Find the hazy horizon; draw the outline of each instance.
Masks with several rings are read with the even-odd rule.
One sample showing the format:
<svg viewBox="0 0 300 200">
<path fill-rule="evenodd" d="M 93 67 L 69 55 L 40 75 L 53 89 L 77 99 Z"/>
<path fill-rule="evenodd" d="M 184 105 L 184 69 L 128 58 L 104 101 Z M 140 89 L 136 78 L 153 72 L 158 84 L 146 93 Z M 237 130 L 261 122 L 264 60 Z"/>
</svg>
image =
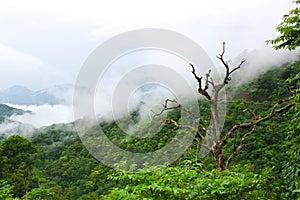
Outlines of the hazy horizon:
<svg viewBox="0 0 300 200">
<path fill-rule="evenodd" d="M 83 64 L 94 49 L 110 38 L 127 31 L 144 28 L 150 28 L 167 29 L 184 35 L 199 44 L 209 56 L 216 67 L 221 66 L 215 56 L 222 50 L 222 42 L 226 42 L 226 49 L 225 60 L 231 60 L 233 64 L 241 59 L 248 60 L 240 71 L 241 81 L 245 81 L 273 67 L 278 66 L 294 59 L 296 55 L 295 52 L 273 50 L 270 45 L 266 45 L 265 41 L 277 37 L 276 26 L 281 22 L 282 16 L 288 12 L 293 6 L 291 1 L 256 0 L 247 0 L 243 1 L 233 0 L 224 1 L 220 0 L 204 1 L 191 0 L 187 2 L 162 1 L 141 2 L 136 0 L 122 1 L 88 1 L 84 2 L 64 1 L 5 1 L 0 2 L 0 24 L 1 28 L 0 37 L 0 101 L 3 96 L 3 91 L 13 86 L 21 86 L 33 91 L 38 91 L 56 86 L 69 84 L 74 86 L 78 74 Z M 105 113 L 110 111 L 113 92 L 118 83 L 132 66 L 158 63 L 179 68 L 178 72 L 197 88 L 187 64 L 169 55 L 150 52 L 150 51 L 129 55 L 124 59 L 119 60 L 118 64 L 101 80 L 105 83 L 100 96 L 94 95 L 98 105 Z M 23 123 L 30 123 L 38 127 L 51 124 L 71 121 L 73 116 L 72 104 L 73 100 L 73 90 L 49 90 L 50 98 L 62 98 L 69 104 L 50 105 L 44 104 L 35 105 L 18 105 L 11 102 L 2 102 L 18 108 L 22 108 L 34 111 L 35 115 L 28 114 L 21 116 L 14 116 L 10 118 Z M 144 97 L 142 92 L 135 89 L 135 97 L 149 99 Z M 163 96 L 161 91 L 150 91 L 156 94 L 153 98 L 157 101 L 156 97 Z M 201 66 L 201 69 L 205 72 L 213 66 Z M 139 77 L 131 77 L 130 84 L 135 82 Z M 22 98 L 22 95 L 16 95 L 15 98 Z M 135 98 L 133 102 L 137 102 Z"/>
<path fill-rule="evenodd" d="M 251 51 L 255 49 L 266 47 L 265 40 L 274 38 L 277 34 L 275 28 L 280 23 L 282 16 L 292 8 L 292 2 L 288 1 L 256 0 L 239 1 L 235 0 L 223 1 L 218 0 L 208 1 L 191 1 L 187 2 L 161 1 L 142 2 L 133 0 L 124 2 L 114 1 L 88 1 L 84 2 L 64 1 L 41 1 L 30 0 L 25 2 L 21 1 L 0 1 L 0 23 L 1 27 L 0 40 L 0 91 L 15 85 L 21 85 L 33 90 L 37 90 L 61 84 L 74 84 L 77 75 L 82 65 L 90 53 L 104 41 L 123 32 L 141 28 L 159 28 L 172 30 L 185 35 L 199 44 L 215 62 L 215 57 L 220 51 L 223 40 L 227 43 L 227 51 L 226 58 L 232 59 L 246 50 Z"/>
</svg>

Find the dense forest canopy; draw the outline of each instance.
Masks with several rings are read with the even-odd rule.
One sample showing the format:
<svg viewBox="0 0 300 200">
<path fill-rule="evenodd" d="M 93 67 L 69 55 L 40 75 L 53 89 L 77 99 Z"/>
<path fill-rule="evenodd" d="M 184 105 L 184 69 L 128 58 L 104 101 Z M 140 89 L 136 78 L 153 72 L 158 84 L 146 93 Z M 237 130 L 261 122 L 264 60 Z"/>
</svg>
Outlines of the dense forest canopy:
<svg viewBox="0 0 300 200">
<path fill-rule="evenodd" d="M 69 125 L 53 126 L 45 128 L 36 132 L 28 139 L 16 135 L 2 140 L 0 147 L 1 171 L 1 199 L 12 199 L 18 197 L 24 199 L 130 199 L 150 198 L 159 199 L 198 199 L 254 199 L 295 198 L 295 193 L 290 191 L 296 189 L 296 176 L 291 180 L 286 178 L 291 171 L 286 167 L 294 167 L 289 163 L 293 161 L 293 153 L 288 152 L 296 148 L 297 141 L 291 140 L 291 132 L 295 130 L 292 126 L 293 114 L 292 109 L 290 112 L 277 116 L 257 127 L 257 134 L 249 138 L 249 142 L 256 139 L 256 143 L 242 150 L 233 161 L 233 165 L 230 170 L 220 171 L 215 169 L 211 155 L 202 160 L 197 157 L 198 145 L 198 138 L 184 155 L 172 165 L 161 170 L 136 174 L 129 174 L 116 171 L 103 165 L 91 156 L 82 144 L 75 131 Z M 300 69 L 300 67 L 288 67 L 274 69 L 263 74 L 249 82 L 242 85 L 237 89 L 233 99 L 228 102 L 228 111 L 230 115 L 226 116 L 225 131 L 238 121 L 239 123 L 252 118 L 249 114 L 242 111 L 248 108 L 261 115 L 269 112 L 269 107 L 284 96 L 290 95 L 286 91 L 286 85 L 295 85 L 297 81 L 287 81 L 285 80 L 294 77 Z M 174 133 L 174 126 L 168 124 L 155 138 L 149 139 L 125 138 L 122 132 L 114 122 L 105 122 L 102 126 L 108 137 L 123 148 L 136 151 L 143 152 L 159 148 L 168 142 Z M 241 136 L 238 134 L 229 140 L 224 151 L 226 155 L 231 153 Z M 209 114 L 209 102 L 205 100 L 199 100 L 200 112 Z M 283 82 L 276 87 L 272 85 L 263 86 L 264 82 Z M 174 120 L 179 113 L 175 110 L 169 114 Z M 97 133 L 96 126 L 90 133 Z"/>
</svg>

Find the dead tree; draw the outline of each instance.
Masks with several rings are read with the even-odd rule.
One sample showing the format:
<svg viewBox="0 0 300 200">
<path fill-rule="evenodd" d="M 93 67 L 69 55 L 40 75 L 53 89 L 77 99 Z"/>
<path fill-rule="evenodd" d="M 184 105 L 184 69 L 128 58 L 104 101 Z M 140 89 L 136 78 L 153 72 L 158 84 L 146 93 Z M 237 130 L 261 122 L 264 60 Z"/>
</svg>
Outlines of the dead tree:
<svg viewBox="0 0 300 200">
<path fill-rule="evenodd" d="M 282 113 L 287 110 L 293 106 L 293 104 L 289 102 L 289 99 L 285 100 L 281 100 L 274 104 L 269 114 L 263 117 L 257 117 L 254 112 L 248 109 L 245 110 L 252 116 L 252 120 L 246 123 L 238 123 L 231 128 L 227 133 L 221 133 L 222 126 L 220 123 L 219 109 L 218 104 L 221 100 L 219 96 L 220 92 L 231 80 L 231 75 L 241 67 L 246 60 L 242 60 L 237 66 L 230 70 L 229 63 L 224 60 L 225 48 L 225 43 L 223 43 L 223 48 L 221 53 L 217 57 L 221 62 L 225 69 L 225 74 L 223 78 L 219 83 L 216 83 L 211 76 L 211 70 L 209 70 L 204 79 L 198 76 L 194 66 L 190 63 L 191 71 L 198 84 L 198 93 L 202 95 L 210 102 L 211 108 L 210 114 L 211 122 L 215 138 L 215 142 L 211 147 L 209 144 L 203 143 L 204 139 L 207 134 L 208 127 L 202 127 L 199 131 L 198 127 L 188 126 L 179 124 L 175 120 L 171 119 L 166 119 L 164 123 L 172 124 L 178 129 L 188 129 L 197 133 L 197 135 L 202 139 L 202 145 L 206 145 L 213 157 L 215 163 L 215 167 L 221 171 L 225 169 L 229 169 L 232 161 L 236 154 L 241 150 L 246 147 L 255 143 L 257 141 L 246 143 L 246 139 L 256 131 L 256 126 L 262 122 L 266 121 L 270 119 L 274 116 L 278 114 Z M 233 149 L 232 153 L 227 158 L 224 154 L 224 146 L 228 141 L 235 133 L 241 129 L 250 130 L 242 135 L 239 145 Z M 189 112 L 188 110 L 184 108 L 179 104 L 176 106 L 169 107 L 168 103 L 175 101 L 167 99 L 169 100 L 166 100 L 161 113 L 158 113 L 158 115 L 167 110 L 178 108 L 185 112 Z M 197 119 L 190 113 L 191 117 L 191 121 Z"/>
</svg>

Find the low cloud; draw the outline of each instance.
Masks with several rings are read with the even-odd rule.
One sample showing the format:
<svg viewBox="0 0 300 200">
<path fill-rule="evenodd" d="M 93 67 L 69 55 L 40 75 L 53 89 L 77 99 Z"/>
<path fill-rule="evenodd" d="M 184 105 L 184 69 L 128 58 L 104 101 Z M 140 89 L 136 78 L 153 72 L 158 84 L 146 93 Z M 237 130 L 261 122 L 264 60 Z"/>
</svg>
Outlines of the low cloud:
<svg viewBox="0 0 300 200">
<path fill-rule="evenodd" d="M 74 121 L 73 112 L 72 106 L 60 105 L 19 105 L 7 104 L 8 106 L 26 111 L 30 111 L 32 112 L 27 112 L 22 115 L 14 115 L 6 119 L 0 125 L 0 135 L 4 135 L 6 137 L 17 134 L 22 136 L 29 137 L 36 131 L 40 129 L 41 131 L 44 127 L 56 124 L 69 123 Z"/>
<path fill-rule="evenodd" d="M 0 56 L 1 54 L 0 61 L 0 70 L 3 71 L 16 71 L 14 70 L 27 71 L 36 70 L 44 65 L 44 63 L 38 58 L 28 54 L 21 52 L 20 52 L 13 48 L 2 44 L 0 42 Z"/>
<path fill-rule="evenodd" d="M 246 50 L 235 58 L 231 63 L 230 61 L 231 68 L 238 65 L 239 62 L 243 59 L 247 60 L 242 66 L 236 73 L 232 75 L 234 79 L 233 84 L 237 85 L 237 86 L 250 80 L 254 78 L 260 74 L 264 73 L 273 68 L 280 67 L 284 65 L 288 64 L 297 59 L 297 51 L 290 51 L 284 50 L 276 51 L 270 47 L 265 47 L 263 48 L 257 49 L 250 52 Z"/>
<path fill-rule="evenodd" d="M 91 102 L 87 99 L 93 98 L 95 114 L 101 118 L 108 121 L 113 119 L 117 120 L 128 114 L 134 110 L 139 109 L 139 116 L 141 120 L 151 120 L 154 114 L 160 112 L 165 99 L 169 98 L 173 99 L 177 98 L 186 99 L 192 95 L 186 88 L 179 84 L 177 79 L 167 81 L 171 86 L 165 88 L 158 84 L 152 84 L 162 79 L 166 79 L 167 70 L 160 69 L 154 78 L 146 71 L 135 70 L 128 75 L 127 71 L 115 70 L 107 75 L 102 81 L 94 94 L 83 89 L 79 93 L 81 104 L 85 105 L 86 102 Z M 50 92 L 55 96 L 65 99 L 68 103 L 67 105 L 16 105 L 8 104 L 9 106 L 27 111 L 32 111 L 21 115 L 14 115 L 8 118 L 4 123 L 0 124 L 0 133 L 27 135 L 36 129 L 54 124 L 69 123 L 74 121 L 73 108 L 71 102 L 73 102 L 73 88 L 69 86 L 64 90 L 60 90 L 55 88 Z M 268 47 L 249 52 L 245 51 L 230 62 L 231 67 L 235 67 L 242 58 L 248 60 L 237 73 L 232 76 L 233 81 L 232 84 L 237 85 L 241 84 L 274 67 L 279 67 L 297 58 L 296 52 L 284 51 L 274 51 L 269 47 Z M 198 83 L 194 80 L 187 63 L 186 70 L 180 64 L 175 71 L 179 72 L 195 92 Z M 135 123 L 127 124 L 122 129 L 129 132 L 135 126 L 139 126 L 139 122 Z M 219 66 L 220 72 L 224 72 L 224 67 Z M 201 70 L 199 76 L 204 75 Z M 141 85 L 147 83 L 148 78 L 150 84 Z M 80 119 L 86 115 L 81 115 Z M 112 108 L 116 109 L 113 112 Z"/>
<path fill-rule="evenodd" d="M 24 124 L 20 122 L 10 120 L 6 119 L 5 121 L 0 124 L 0 135 L 5 135 L 3 136 L 7 137 L 11 135 L 18 135 L 25 136 L 25 137 L 29 136 L 36 130 L 32 125 L 28 124 Z"/>
<path fill-rule="evenodd" d="M 9 120 L 19 122 L 25 124 L 29 124 L 36 128 L 40 128 L 40 127 L 52 125 L 52 124 L 67 123 L 74 121 L 73 110 L 72 106 L 62 105 L 30 105 L 29 106 L 25 105 L 12 105 L 8 104 L 9 106 L 20 109 L 28 111 L 31 111 L 31 113 L 26 113 L 22 115 L 14 115 L 9 118 Z"/>
</svg>

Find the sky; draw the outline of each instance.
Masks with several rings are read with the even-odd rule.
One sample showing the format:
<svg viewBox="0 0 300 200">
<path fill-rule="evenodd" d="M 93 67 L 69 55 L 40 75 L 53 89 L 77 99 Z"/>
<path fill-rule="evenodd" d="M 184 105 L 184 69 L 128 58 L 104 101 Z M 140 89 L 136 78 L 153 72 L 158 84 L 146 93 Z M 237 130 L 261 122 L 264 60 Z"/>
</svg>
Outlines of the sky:
<svg viewBox="0 0 300 200">
<path fill-rule="evenodd" d="M 293 8 L 292 1 L 286 0 L 205 0 L 188 0 L 182 1 L 166 0 L 162 1 L 156 0 L 147 1 L 135 0 L 118 1 L 114 0 L 108 1 L 59 1 L 55 0 L 47 1 L 30 0 L 24 1 L 0 0 L 0 91 L 13 85 L 22 85 L 34 90 L 45 88 L 54 85 L 69 83 L 74 84 L 78 73 L 85 60 L 92 51 L 103 42 L 112 37 L 123 32 L 141 28 L 162 28 L 172 30 L 183 34 L 197 42 L 213 60 L 219 51 L 224 40 L 227 44 L 228 51 L 227 58 L 235 57 L 246 49 L 250 51 L 265 46 L 265 40 L 274 38 L 277 34 L 275 28 L 280 22 L 283 15 Z"/>
</svg>

